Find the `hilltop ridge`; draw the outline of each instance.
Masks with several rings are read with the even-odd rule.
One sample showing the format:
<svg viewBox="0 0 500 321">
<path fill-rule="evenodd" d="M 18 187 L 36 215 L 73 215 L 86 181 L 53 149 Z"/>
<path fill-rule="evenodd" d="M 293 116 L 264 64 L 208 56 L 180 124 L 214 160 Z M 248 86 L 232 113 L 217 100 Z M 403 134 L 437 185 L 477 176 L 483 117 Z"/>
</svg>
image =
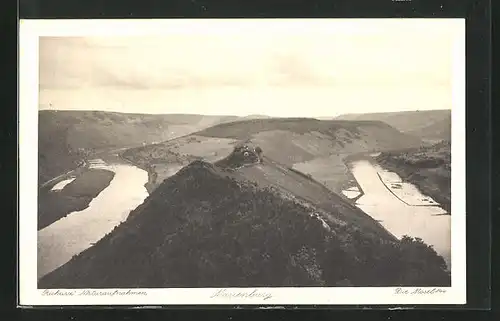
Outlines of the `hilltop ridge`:
<svg viewBox="0 0 500 321">
<path fill-rule="evenodd" d="M 344 121 L 342 120 L 320 120 L 312 118 L 298 117 L 291 117 L 289 118 L 269 118 L 245 120 L 239 120 L 232 122 L 218 124 L 199 131 L 195 134 L 202 136 L 244 139 L 255 134 L 266 131 L 281 130 L 288 130 L 298 134 L 303 134 L 313 131 L 317 131 L 321 133 L 330 134 L 341 128 L 354 130 L 361 126 L 374 126 L 389 127 L 389 125 L 381 121 L 375 120 Z"/>
</svg>

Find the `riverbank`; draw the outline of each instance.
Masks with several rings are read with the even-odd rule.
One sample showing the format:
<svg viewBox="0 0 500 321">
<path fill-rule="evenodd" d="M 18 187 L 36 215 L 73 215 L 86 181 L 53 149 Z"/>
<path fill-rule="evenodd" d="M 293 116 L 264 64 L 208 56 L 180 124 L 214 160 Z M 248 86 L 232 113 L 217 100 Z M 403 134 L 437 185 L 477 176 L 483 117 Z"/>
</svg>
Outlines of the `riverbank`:
<svg viewBox="0 0 500 321">
<path fill-rule="evenodd" d="M 129 157 L 125 156 L 123 153 L 119 153 L 121 154 L 118 154 L 120 159 L 124 161 L 126 163 L 141 169 L 147 172 L 148 174 L 148 179 L 144 186 L 150 195 L 159 184 L 157 181 L 158 175 L 157 173 L 151 165 L 144 163 L 138 163 L 134 161 Z"/>
<path fill-rule="evenodd" d="M 61 191 L 51 191 L 47 189 L 40 189 L 38 197 L 38 230 L 42 229 L 73 212 L 83 210 L 89 206 L 90 202 L 106 188 L 107 188 L 115 175 L 112 171 L 101 169 L 79 169 L 80 173 L 76 176 L 75 180 L 68 184 Z"/>
<path fill-rule="evenodd" d="M 84 161 L 86 160 L 82 160 L 76 168 L 48 180 L 41 184 L 39 182 L 39 188 L 42 190 L 49 190 L 54 186 L 60 182 L 66 180 L 71 177 L 73 177 L 79 175 L 84 171 L 88 169 L 88 164 Z"/>
<path fill-rule="evenodd" d="M 48 226 L 38 231 L 38 277 L 45 275 L 69 261 L 75 255 L 92 246 L 128 217 L 129 213 L 144 201 L 148 195 L 144 185 L 147 180 L 147 173 L 141 169 L 131 165 L 115 164 L 105 164 L 109 169 L 104 172 L 114 172 L 110 183 L 97 194 L 84 209 L 71 212 Z M 87 176 L 87 181 L 80 181 L 80 188 L 73 194 L 80 195 L 95 189 L 95 181 L 100 178 Z M 99 170 L 101 175 L 103 170 Z"/>
<path fill-rule="evenodd" d="M 409 182 L 417 187 L 422 194 L 427 195 L 434 199 L 446 211 L 451 215 L 451 156 L 450 145 L 442 142 L 429 147 L 401 152 L 389 152 L 383 153 L 374 159 L 383 167 L 399 175 L 403 181 Z"/>
<path fill-rule="evenodd" d="M 400 239 L 408 236 L 422 239 L 427 244 L 431 245 L 439 255 L 443 258 L 449 268 L 451 260 L 451 224 L 449 215 L 442 215 L 445 211 L 437 206 L 423 204 L 416 205 L 412 201 L 407 202 L 402 199 L 419 200 L 426 198 L 415 187 L 407 183 L 400 185 L 401 191 L 396 193 L 380 178 L 382 173 L 386 176 L 390 174 L 372 160 L 358 160 L 353 163 L 351 168 L 364 193 L 355 204 L 366 213 L 379 222 L 390 232 Z"/>
</svg>

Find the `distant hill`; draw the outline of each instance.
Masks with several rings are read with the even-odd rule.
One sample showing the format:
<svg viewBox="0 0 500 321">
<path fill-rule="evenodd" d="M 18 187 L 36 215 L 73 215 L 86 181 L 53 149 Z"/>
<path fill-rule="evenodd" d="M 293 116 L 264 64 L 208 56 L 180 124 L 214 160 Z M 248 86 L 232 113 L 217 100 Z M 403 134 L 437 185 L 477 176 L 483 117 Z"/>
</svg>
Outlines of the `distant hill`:
<svg viewBox="0 0 500 321">
<path fill-rule="evenodd" d="M 338 199 L 339 206 L 328 211 L 309 202 L 258 181 L 249 181 L 221 168 L 202 161 L 194 161 L 158 186 L 142 205 L 132 211 L 127 220 L 90 248 L 76 256 L 66 264 L 40 279 L 38 288 L 149 288 L 202 287 L 320 286 L 450 286 L 450 276 L 445 270 L 444 260 L 431 248 L 419 241 L 406 237 L 399 241 L 373 233 L 355 223 L 348 217 L 359 216 L 350 205 Z"/>
<path fill-rule="evenodd" d="M 166 115 L 136 114 L 96 111 L 62 111 L 44 110 L 39 112 L 39 183 L 43 182 L 75 167 L 77 162 L 88 154 L 102 149 L 111 148 L 133 147 L 162 141 L 188 134 L 219 123 L 239 119 L 235 116 L 212 116 L 173 114 Z"/>
<path fill-rule="evenodd" d="M 277 118 L 273 119 L 259 119 L 247 121 L 240 121 L 216 125 L 194 133 L 199 136 L 233 139 L 241 141 L 250 141 L 260 146 L 274 159 L 289 165 L 333 153 L 358 152 L 372 150 L 396 149 L 419 145 L 421 141 L 417 138 L 401 133 L 394 128 L 380 121 L 342 121 L 336 120 L 324 121 L 308 118 Z"/>
<path fill-rule="evenodd" d="M 378 113 L 356 114 L 347 114 L 336 117 L 337 120 L 375 120 L 384 122 L 392 126 L 402 132 L 410 134 L 425 139 L 436 140 L 451 139 L 451 110 L 424 110 L 422 111 L 410 111 L 396 112 Z"/>
<path fill-rule="evenodd" d="M 259 146 L 267 157 L 287 166 L 296 168 L 312 176 L 334 191 L 340 191 L 347 180 L 351 179 L 349 171 L 343 162 L 344 157 L 348 154 L 372 151 L 397 150 L 404 148 L 421 146 L 420 138 L 402 133 L 385 123 L 378 121 L 340 121 L 336 120 L 324 121 L 308 118 L 272 118 L 237 121 L 215 125 L 187 136 L 161 143 L 127 150 L 123 156 L 146 169 L 156 177 L 148 182 L 151 190 L 162 181 L 193 160 L 199 159 L 214 162 L 229 155 L 237 143 L 246 142 Z"/>
<path fill-rule="evenodd" d="M 274 118 L 272 117 L 267 115 L 255 114 L 251 114 L 253 115 L 249 115 L 240 117 L 240 119 L 244 120 L 259 119 L 263 119 Z"/>
<path fill-rule="evenodd" d="M 431 123 L 427 126 L 415 130 L 409 131 L 406 133 L 413 135 L 429 140 L 444 140 L 451 141 L 451 117 L 446 117 L 445 119 L 439 120 Z"/>
</svg>

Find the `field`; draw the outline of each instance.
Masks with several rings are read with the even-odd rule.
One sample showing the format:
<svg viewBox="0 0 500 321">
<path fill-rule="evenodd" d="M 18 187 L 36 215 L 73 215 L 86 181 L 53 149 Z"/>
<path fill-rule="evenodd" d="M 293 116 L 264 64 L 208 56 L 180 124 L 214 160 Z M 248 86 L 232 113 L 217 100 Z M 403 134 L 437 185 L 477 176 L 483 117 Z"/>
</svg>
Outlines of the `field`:
<svg viewBox="0 0 500 321">
<path fill-rule="evenodd" d="M 195 161 L 159 185 L 143 204 L 133 211 L 127 220 L 118 226 L 94 246 L 74 257 L 70 262 L 39 280 L 39 288 L 121 288 L 210 287 L 305 286 L 445 286 L 450 284 L 450 276 L 444 269 L 444 261 L 429 247 L 419 240 L 406 237 L 401 241 L 387 240 L 354 225 L 341 223 L 342 215 L 334 208 L 328 213 L 339 220 L 328 221 L 326 226 L 317 213 L 323 210 L 306 201 L 292 198 L 278 189 L 261 186 L 257 183 L 235 178 L 230 174 L 206 162 Z"/>
<path fill-rule="evenodd" d="M 403 179 L 417 186 L 422 193 L 431 197 L 443 207 L 446 211 L 451 212 L 451 145 L 449 141 L 443 141 L 428 147 L 423 147 L 403 152 L 382 153 L 377 160 L 383 167 L 396 173 Z"/>
<path fill-rule="evenodd" d="M 38 197 L 38 228 L 39 230 L 64 217 L 70 213 L 76 211 L 80 211 L 88 207 L 89 203 L 103 190 L 109 185 L 114 176 L 113 172 L 107 170 L 97 169 L 90 169 L 84 171 L 77 176 L 74 181 L 65 186 L 61 191 L 52 191 L 48 188 L 40 189 Z"/>
</svg>

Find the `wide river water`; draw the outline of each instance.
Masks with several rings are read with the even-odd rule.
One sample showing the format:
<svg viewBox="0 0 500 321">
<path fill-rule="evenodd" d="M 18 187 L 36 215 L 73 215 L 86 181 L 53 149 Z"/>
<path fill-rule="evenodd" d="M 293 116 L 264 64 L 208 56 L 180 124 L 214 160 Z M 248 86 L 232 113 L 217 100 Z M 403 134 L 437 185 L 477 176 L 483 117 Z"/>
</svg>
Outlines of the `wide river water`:
<svg viewBox="0 0 500 321">
<path fill-rule="evenodd" d="M 76 211 L 38 231 L 38 265 L 37 274 L 39 278 L 52 271 L 69 261 L 73 256 L 88 248 L 101 239 L 115 227 L 127 218 L 130 212 L 142 203 L 148 195 L 144 185 L 148 180 L 147 172 L 134 166 L 122 164 L 107 164 L 101 161 L 95 164 L 96 168 L 107 169 L 116 173 L 109 185 L 95 198 L 91 202 L 87 208 L 81 211 Z"/>
<path fill-rule="evenodd" d="M 356 201 L 356 205 L 379 222 L 390 232 L 399 238 L 405 235 L 421 238 L 426 243 L 433 246 L 437 253 L 443 257 L 450 269 L 451 253 L 451 217 L 431 198 L 421 194 L 419 190 L 411 184 L 402 181 L 397 174 L 390 172 L 367 160 L 362 160 L 351 163 L 351 170 L 364 195 Z"/>
</svg>

